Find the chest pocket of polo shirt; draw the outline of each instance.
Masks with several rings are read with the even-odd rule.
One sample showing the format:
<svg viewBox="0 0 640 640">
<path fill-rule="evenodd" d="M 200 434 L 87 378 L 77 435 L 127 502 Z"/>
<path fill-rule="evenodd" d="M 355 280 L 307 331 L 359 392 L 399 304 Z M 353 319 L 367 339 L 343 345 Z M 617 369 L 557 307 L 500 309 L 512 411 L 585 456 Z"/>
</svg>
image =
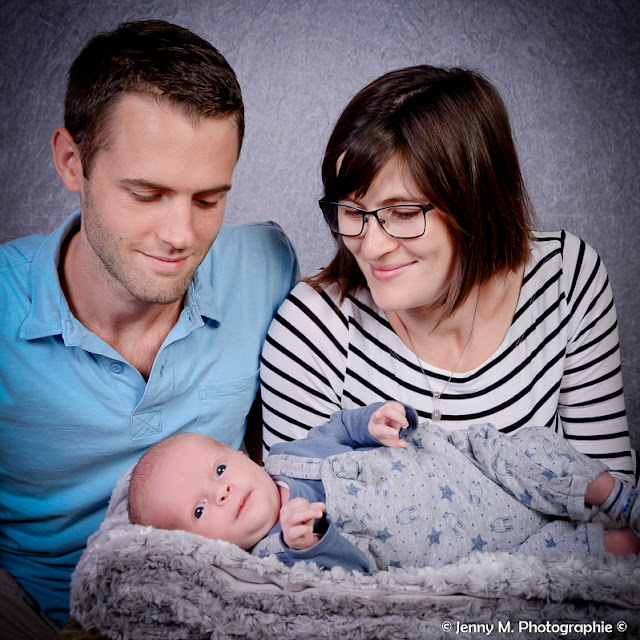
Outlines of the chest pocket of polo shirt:
<svg viewBox="0 0 640 640">
<path fill-rule="evenodd" d="M 258 391 L 259 379 L 259 369 L 247 377 L 214 383 L 204 383 L 199 386 L 199 415 L 196 427 L 198 431 L 215 438 L 220 441 L 231 446 L 235 445 L 244 426 L 244 422 Z"/>
</svg>

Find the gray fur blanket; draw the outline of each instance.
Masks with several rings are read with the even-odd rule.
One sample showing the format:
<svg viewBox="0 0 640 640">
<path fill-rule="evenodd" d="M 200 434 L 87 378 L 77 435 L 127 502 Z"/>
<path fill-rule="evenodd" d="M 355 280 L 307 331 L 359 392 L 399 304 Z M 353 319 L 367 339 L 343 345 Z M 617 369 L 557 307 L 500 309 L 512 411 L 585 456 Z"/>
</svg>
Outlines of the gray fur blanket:
<svg viewBox="0 0 640 640">
<path fill-rule="evenodd" d="M 339 568 L 324 572 L 314 565 L 301 563 L 290 569 L 272 558 L 259 559 L 228 543 L 212 541 L 185 532 L 156 530 L 128 523 L 126 497 L 129 475 L 124 474 L 115 488 L 104 523 L 92 537 L 71 579 L 71 615 L 86 629 L 96 629 L 109 638 L 138 640 L 167 639 L 315 639 L 391 640 L 437 638 L 461 639 L 484 637 L 507 638 L 640 638 L 640 560 L 639 556 L 591 558 L 565 557 L 553 560 L 496 553 L 480 553 L 438 569 L 393 569 L 368 576 L 350 574 Z"/>
</svg>

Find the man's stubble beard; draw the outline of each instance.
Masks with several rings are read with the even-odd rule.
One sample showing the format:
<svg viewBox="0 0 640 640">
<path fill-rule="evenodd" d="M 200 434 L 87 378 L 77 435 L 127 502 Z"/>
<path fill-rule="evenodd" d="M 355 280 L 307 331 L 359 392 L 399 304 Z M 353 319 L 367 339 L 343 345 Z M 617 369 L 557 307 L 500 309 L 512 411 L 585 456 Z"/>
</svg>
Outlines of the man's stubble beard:
<svg viewBox="0 0 640 640">
<path fill-rule="evenodd" d="M 108 227 L 103 224 L 92 197 L 90 190 L 86 184 L 82 201 L 82 223 L 87 240 L 98 261 L 102 276 L 112 288 L 123 288 L 136 299 L 142 302 L 152 304 L 171 304 L 183 298 L 188 289 L 194 273 L 207 252 L 204 252 L 197 265 L 181 276 L 177 277 L 172 274 L 163 275 L 159 273 L 154 276 L 145 274 L 135 262 L 136 249 L 125 246 Z"/>
</svg>

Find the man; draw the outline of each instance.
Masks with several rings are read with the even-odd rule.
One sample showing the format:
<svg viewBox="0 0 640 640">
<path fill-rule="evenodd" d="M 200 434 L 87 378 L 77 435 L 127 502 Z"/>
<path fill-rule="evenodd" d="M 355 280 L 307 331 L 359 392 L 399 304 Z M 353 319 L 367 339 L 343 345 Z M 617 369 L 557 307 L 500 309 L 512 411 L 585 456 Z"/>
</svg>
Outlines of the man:
<svg viewBox="0 0 640 640">
<path fill-rule="evenodd" d="M 228 227 L 221 223 L 243 137 L 244 115 L 241 93 L 233 70 L 213 46 L 183 28 L 156 20 L 125 24 L 90 41 L 70 68 L 65 107 L 65 127 L 56 129 L 51 139 L 55 166 L 68 190 L 79 194 L 81 209 L 50 235 L 18 239 L 0 247 L 0 305 L 4 311 L 0 341 L 0 563 L 5 586 L 0 624 L 5 632 L 10 614 L 22 621 L 27 614 L 9 598 L 21 586 L 58 626 L 67 622 L 70 575 L 90 534 L 98 528 L 117 478 L 152 444 L 177 431 L 202 431 L 236 448 L 241 444 L 248 414 L 258 388 L 259 353 L 271 318 L 294 283 L 297 267 L 294 251 L 279 227 L 272 223 Z"/>
</svg>

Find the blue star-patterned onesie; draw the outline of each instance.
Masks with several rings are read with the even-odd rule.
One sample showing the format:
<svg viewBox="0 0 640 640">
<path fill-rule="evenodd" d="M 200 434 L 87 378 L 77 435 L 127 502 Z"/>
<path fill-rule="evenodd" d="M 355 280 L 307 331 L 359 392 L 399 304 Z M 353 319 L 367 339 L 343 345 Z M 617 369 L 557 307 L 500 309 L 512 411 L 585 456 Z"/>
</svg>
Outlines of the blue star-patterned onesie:
<svg viewBox="0 0 640 640">
<path fill-rule="evenodd" d="M 583 555 L 604 553 L 603 525 L 568 522 L 561 517 L 584 521 L 591 511 L 584 503 L 586 487 L 608 467 L 577 452 L 568 442 L 544 427 L 527 427 L 508 437 L 486 423 L 459 431 L 447 432 L 431 424 L 420 424 L 413 408 L 406 407 L 410 426 L 400 434 L 409 444 L 404 450 L 384 447 L 367 432 L 369 418 L 382 402 L 363 408 L 338 412 L 325 424 L 311 430 L 307 439 L 274 445 L 264 467 L 276 481 L 288 484 L 292 499 L 300 495 L 311 502 L 322 501 L 327 505 L 325 518 L 316 525 L 323 537 L 315 546 L 303 551 L 293 551 L 283 543 L 279 524 L 252 551 L 260 556 L 275 553 L 286 565 L 302 560 L 315 562 L 324 567 L 341 566 L 367 573 L 393 566 L 441 566 L 476 551 L 509 551 L 544 556 L 570 553 Z"/>
</svg>

